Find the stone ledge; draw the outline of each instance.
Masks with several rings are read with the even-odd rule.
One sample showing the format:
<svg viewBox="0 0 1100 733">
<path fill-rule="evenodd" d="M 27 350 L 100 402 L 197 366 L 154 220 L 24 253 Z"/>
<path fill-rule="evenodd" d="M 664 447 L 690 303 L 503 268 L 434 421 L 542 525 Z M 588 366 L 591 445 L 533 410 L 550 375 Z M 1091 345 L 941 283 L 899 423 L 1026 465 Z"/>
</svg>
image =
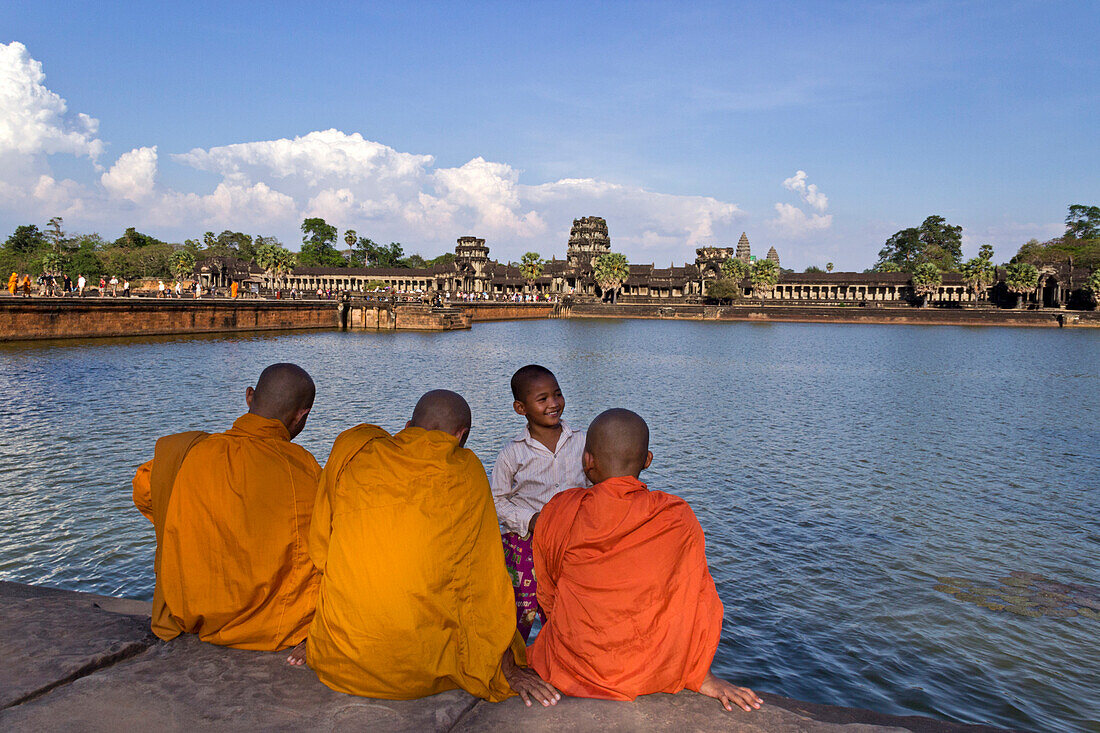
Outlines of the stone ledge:
<svg viewBox="0 0 1100 733">
<path fill-rule="evenodd" d="M 991 733 L 993 728 L 952 724 L 928 718 L 890 716 L 863 710 L 805 703 L 763 693 L 767 705 L 754 713 L 725 712 L 716 701 L 691 692 L 650 695 L 628 703 L 569 698 L 550 708 L 526 708 L 517 697 L 497 704 L 480 701 L 459 690 L 418 700 L 394 701 L 352 697 L 328 689 L 307 669 L 287 666 L 284 653 L 251 652 L 212 646 L 188 635 L 164 644 L 148 633 L 149 603 L 0 582 L 0 645 L 9 655 L 0 677 L 0 730 L 106 731 L 148 729 L 174 731 L 259 729 L 280 731 L 349 728 L 379 731 L 651 731 L 747 731 L 765 733 Z"/>
</svg>

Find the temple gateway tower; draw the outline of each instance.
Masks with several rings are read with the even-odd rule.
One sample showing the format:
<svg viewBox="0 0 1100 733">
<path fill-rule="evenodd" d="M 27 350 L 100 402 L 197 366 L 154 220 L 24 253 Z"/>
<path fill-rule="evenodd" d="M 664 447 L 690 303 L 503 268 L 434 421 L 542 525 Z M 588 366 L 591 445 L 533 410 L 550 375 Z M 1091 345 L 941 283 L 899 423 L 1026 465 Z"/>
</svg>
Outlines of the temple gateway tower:
<svg viewBox="0 0 1100 733">
<path fill-rule="evenodd" d="M 744 262 L 748 263 L 750 261 L 751 255 L 750 245 L 746 233 L 742 232 L 736 248 L 736 257 Z"/>
<path fill-rule="evenodd" d="M 568 262 L 571 266 L 587 270 L 591 269 L 591 261 L 600 255 L 610 251 L 610 240 L 605 219 L 601 217 L 591 216 L 574 219 L 568 242 L 567 257 Z"/>
</svg>

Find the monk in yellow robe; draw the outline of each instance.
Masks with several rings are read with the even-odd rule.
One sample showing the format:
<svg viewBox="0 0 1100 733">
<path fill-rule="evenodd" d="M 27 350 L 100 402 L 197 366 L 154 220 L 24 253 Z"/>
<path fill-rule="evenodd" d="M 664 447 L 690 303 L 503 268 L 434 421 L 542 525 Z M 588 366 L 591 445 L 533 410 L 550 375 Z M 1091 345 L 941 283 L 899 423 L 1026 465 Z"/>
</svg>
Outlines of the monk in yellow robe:
<svg viewBox="0 0 1100 733">
<path fill-rule="evenodd" d="M 555 704 L 561 696 L 524 665 L 524 646 L 516 630 L 512 587 L 505 565 L 492 495 L 483 466 L 474 453 L 464 447 L 472 420 L 467 402 L 455 392 L 435 390 L 420 398 L 405 429 L 392 436 L 375 425 L 360 425 L 341 434 L 335 442 L 322 475 L 309 541 L 310 554 L 323 575 L 306 651 L 307 662 L 323 683 L 335 690 L 355 695 L 391 699 L 412 699 L 460 688 L 484 700 L 500 701 L 518 692 L 527 703 Z"/>
<path fill-rule="evenodd" d="M 231 292 L 231 298 L 236 299 L 238 294 L 239 285 L 237 281 L 233 281 L 230 288 Z"/>
<path fill-rule="evenodd" d="M 723 608 L 707 566 L 703 530 L 691 509 L 682 499 L 660 491 L 651 491 L 637 477 L 651 462 L 648 425 L 630 410 L 614 409 L 600 414 L 589 426 L 581 464 L 593 487 L 569 489 L 556 495 L 541 510 L 532 539 L 538 601 L 548 620 L 528 651 L 533 669 L 566 695 L 628 701 L 640 695 L 689 689 L 718 699 L 728 711 L 735 704 L 747 711 L 759 708 L 763 701 L 750 689 L 734 686 L 710 672 L 722 630 Z"/>
<path fill-rule="evenodd" d="M 310 560 L 306 543 L 321 467 L 308 451 L 290 441 L 303 430 L 314 400 L 316 386 L 306 372 L 294 364 L 275 364 L 264 369 L 255 387 L 246 389 L 247 413 L 236 420 L 230 430 L 216 435 L 190 431 L 158 439 L 153 459 L 139 468 L 133 481 L 135 506 L 153 523 L 157 541 L 152 629 L 159 638 L 169 641 L 182 633 L 196 633 L 203 641 L 237 648 L 274 651 L 303 642 L 313 614 L 319 575 Z"/>
<path fill-rule="evenodd" d="M 13 296 L 15 296 L 18 290 L 19 276 L 17 272 L 13 272 L 9 278 L 8 283 L 8 287 L 9 293 Z"/>
<path fill-rule="evenodd" d="M 29 297 L 31 294 L 31 286 L 32 288 L 31 279 L 29 274 L 25 274 L 21 284 L 21 288 L 25 297 Z"/>
</svg>

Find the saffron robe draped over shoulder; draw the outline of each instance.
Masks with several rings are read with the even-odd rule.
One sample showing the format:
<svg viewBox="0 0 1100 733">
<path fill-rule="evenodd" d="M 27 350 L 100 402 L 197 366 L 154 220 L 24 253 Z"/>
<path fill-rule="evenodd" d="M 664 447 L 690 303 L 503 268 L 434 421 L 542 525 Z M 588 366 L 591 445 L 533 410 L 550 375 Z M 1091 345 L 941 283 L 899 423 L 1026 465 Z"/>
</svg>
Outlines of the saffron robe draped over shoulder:
<svg viewBox="0 0 1100 733">
<path fill-rule="evenodd" d="M 623 700 L 658 692 L 675 693 L 685 688 L 697 691 L 709 671 L 721 634 L 723 608 L 706 562 L 704 534 L 691 508 L 680 498 L 663 492 L 651 491 L 635 477 L 617 477 L 588 488 L 576 488 L 557 494 L 542 510 L 534 534 L 534 556 L 539 602 L 549 618 L 528 652 L 532 668 L 560 691 L 571 696 Z"/>
<path fill-rule="evenodd" d="M 480 698 L 497 702 L 513 694 L 501 671 L 501 657 L 510 647 L 521 665 L 525 648 L 516 631 L 512 586 L 505 567 L 496 514 L 485 470 L 475 454 L 446 432 L 407 428 L 392 436 L 377 426 L 361 425 L 342 433 L 336 440 L 322 475 L 308 548 L 322 575 L 315 617 L 308 633 L 307 660 L 325 685 L 342 692 L 375 698 L 412 699 L 459 687 Z"/>
<path fill-rule="evenodd" d="M 157 541 L 152 629 L 158 637 L 167 641 L 183 633 L 196 633 L 205 642 L 245 649 L 278 651 L 303 641 L 313 614 L 319 577 L 308 556 L 307 537 L 321 467 L 307 450 L 291 442 L 287 428 L 279 421 L 245 413 L 225 434 L 185 433 L 158 439 L 153 459 L 139 468 L 133 482 L 135 506 L 153 523 Z"/>
</svg>

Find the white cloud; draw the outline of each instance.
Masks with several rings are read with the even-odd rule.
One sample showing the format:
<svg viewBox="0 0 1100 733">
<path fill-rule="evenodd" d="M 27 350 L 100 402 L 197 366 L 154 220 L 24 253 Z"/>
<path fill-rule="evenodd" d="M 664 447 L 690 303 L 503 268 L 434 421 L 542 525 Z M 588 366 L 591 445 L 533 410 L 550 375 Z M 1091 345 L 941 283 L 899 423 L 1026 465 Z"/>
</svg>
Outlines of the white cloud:
<svg viewBox="0 0 1100 733">
<path fill-rule="evenodd" d="M 23 43 L 13 42 L 6 45 L 0 43 L 0 155 L 34 156 L 61 153 L 90 157 L 93 161 L 103 152 L 103 143 L 95 137 L 99 123 L 87 114 L 68 115 L 65 100 L 44 86 L 45 77 L 41 63 L 32 58 Z"/>
<path fill-rule="evenodd" d="M 807 176 L 806 172 L 802 170 L 798 170 L 795 175 L 783 181 L 784 187 L 791 191 L 798 193 L 805 202 L 823 214 L 828 207 L 828 200 L 825 194 L 821 193 L 815 184 L 807 184 Z"/>
<path fill-rule="evenodd" d="M 157 148 L 155 146 L 137 148 L 122 155 L 110 169 L 101 176 L 101 182 L 111 197 L 125 199 L 137 203 L 146 200 L 153 194 L 157 169 Z"/>
<path fill-rule="evenodd" d="M 797 236 L 816 231 L 828 229 L 832 223 L 832 215 L 807 214 L 797 207 L 790 204 L 776 203 L 774 207 L 778 215 L 771 223 L 780 231 L 791 236 Z"/>
<path fill-rule="evenodd" d="M 208 229 L 234 229 L 280 236 L 290 245 L 299 238 L 298 225 L 304 216 L 321 216 L 340 229 L 352 228 L 379 241 L 402 241 L 407 250 L 433 254 L 453 247 L 456 238 L 469 233 L 487 238 L 496 258 L 514 259 L 527 250 L 539 250 L 546 256 L 564 254 L 570 223 L 579 216 L 595 215 L 607 218 L 614 248 L 636 258 L 691 260 L 697 245 L 735 241 L 734 222 L 744 214 L 735 204 L 704 196 L 666 194 L 589 178 L 567 178 L 545 183 L 521 183 L 521 171 L 508 164 L 475 157 L 459 167 L 438 168 L 432 155 L 401 152 L 384 144 L 331 128 L 296 137 L 239 143 L 168 155 L 170 163 L 217 174 L 221 180 L 208 192 L 180 191 L 161 183 L 158 145 L 139 146 L 119 156 L 106 172 L 89 175 L 81 181 L 55 179 L 49 167 L 50 155 L 69 155 L 97 160 L 105 146 L 97 136 L 98 122 L 86 114 L 70 115 L 63 97 L 45 87 L 42 67 L 19 42 L 0 47 L 0 209 L 23 217 L 64 215 L 70 229 L 143 227 L 160 237 L 180 241 Z"/>
</svg>

